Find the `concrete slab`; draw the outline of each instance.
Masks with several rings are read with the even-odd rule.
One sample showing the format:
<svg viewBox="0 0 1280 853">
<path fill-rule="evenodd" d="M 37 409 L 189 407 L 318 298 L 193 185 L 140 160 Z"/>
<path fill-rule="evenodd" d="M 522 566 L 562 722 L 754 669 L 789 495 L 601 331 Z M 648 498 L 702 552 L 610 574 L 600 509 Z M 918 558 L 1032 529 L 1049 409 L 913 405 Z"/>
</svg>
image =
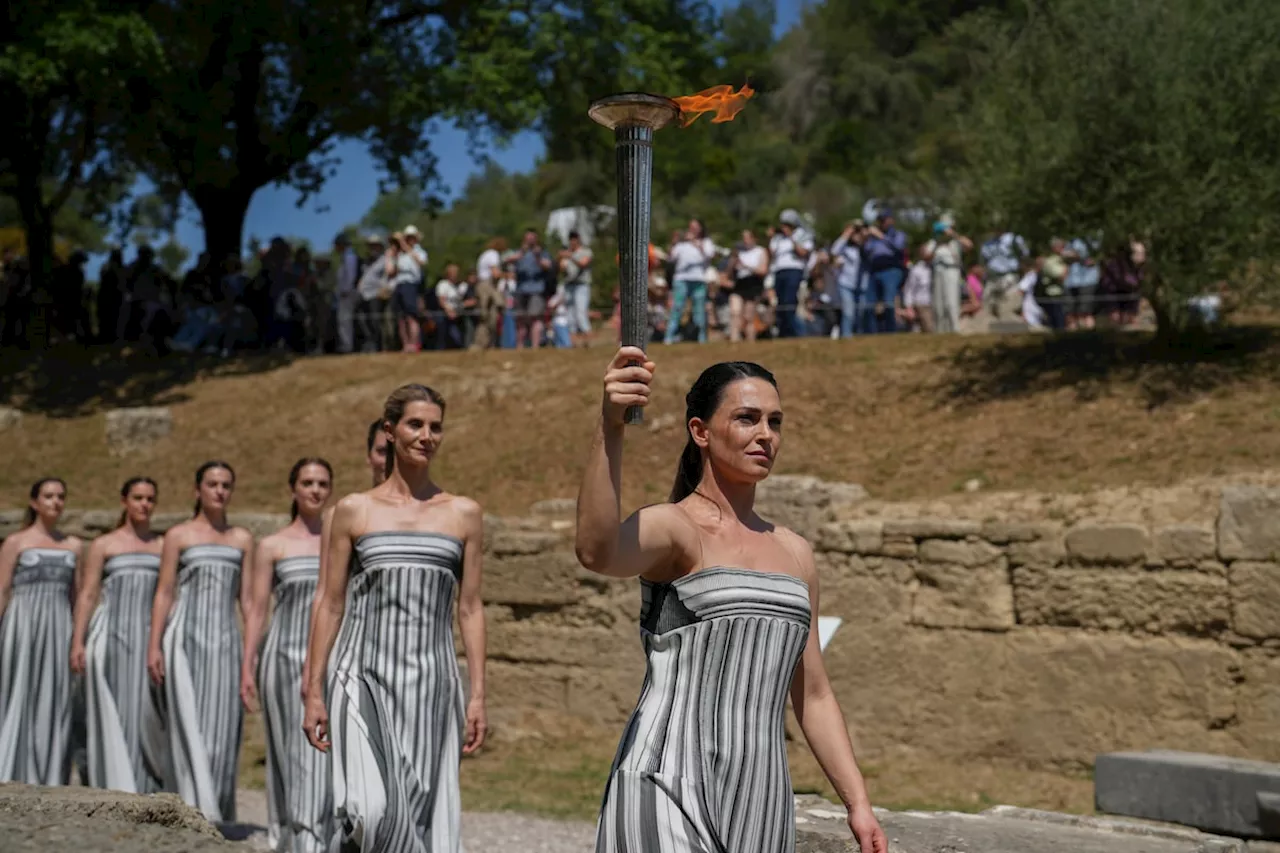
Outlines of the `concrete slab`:
<svg viewBox="0 0 1280 853">
<path fill-rule="evenodd" d="M 1099 812 L 1173 822 L 1211 832 L 1253 839 L 1280 837 L 1280 815 L 1276 812 L 1280 797 L 1280 765 L 1221 756 L 1165 750 L 1098 755 L 1095 765 L 1095 802 Z"/>
</svg>

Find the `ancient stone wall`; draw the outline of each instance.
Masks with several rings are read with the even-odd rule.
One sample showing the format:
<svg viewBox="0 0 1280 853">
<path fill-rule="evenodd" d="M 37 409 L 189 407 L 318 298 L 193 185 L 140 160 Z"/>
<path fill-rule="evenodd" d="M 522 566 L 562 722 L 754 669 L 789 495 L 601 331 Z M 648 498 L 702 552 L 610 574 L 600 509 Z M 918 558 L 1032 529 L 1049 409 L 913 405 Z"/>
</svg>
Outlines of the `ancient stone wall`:
<svg viewBox="0 0 1280 853">
<path fill-rule="evenodd" d="M 908 749 L 951 761 L 1004 761 L 1038 768 L 1083 769 L 1102 751 L 1163 747 L 1280 760 L 1280 490 L 1269 485 L 1200 484 L 1166 490 L 1125 490 L 1061 496 L 1017 495 L 963 496 L 922 506 L 873 502 L 858 487 L 803 478 L 775 478 L 761 494 L 761 513 L 801 531 L 815 546 L 822 584 L 821 614 L 844 620 L 824 653 L 831 679 L 862 753 L 874 760 Z M 484 592 L 489 630 L 489 701 L 491 717 L 501 726 L 533 725 L 546 712 L 613 726 L 622 723 L 638 695 L 644 667 L 635 623 L 640 599 L 635 582 L 609 580 L 580 569 L 572 552 L 572 500 L 536 503 L 526 518 L 488 519 Z M 68 513 L 67 528 L 91 535 L 113 523 L 117 513 Z M 236 516 L 261 535 L 285 522 L 281 516 Z M 0 536 L 17 521 L 0 513 Z"/>
</svg>

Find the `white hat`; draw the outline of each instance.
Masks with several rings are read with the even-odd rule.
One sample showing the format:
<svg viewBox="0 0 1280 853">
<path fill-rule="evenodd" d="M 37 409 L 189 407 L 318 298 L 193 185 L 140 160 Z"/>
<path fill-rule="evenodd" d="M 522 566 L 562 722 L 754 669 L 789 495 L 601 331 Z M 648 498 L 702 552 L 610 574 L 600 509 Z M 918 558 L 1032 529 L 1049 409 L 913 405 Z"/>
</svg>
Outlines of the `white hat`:
<svg viewBox="0 0 1280 853">
<path fill-rule="evenodd" d="M 420 236 L 420 232 L 414 225 L 410 224 L 403 229 L 402 234 L 407 237 L 415 237 Z"/>
<path fill-rule="evenodd" d="M 795 227 L 801 227 L 803 223 L 799 213 L 793 209 L 789 208 L 782 211 L 779 217 L 779 222 Z"/>
</svg>

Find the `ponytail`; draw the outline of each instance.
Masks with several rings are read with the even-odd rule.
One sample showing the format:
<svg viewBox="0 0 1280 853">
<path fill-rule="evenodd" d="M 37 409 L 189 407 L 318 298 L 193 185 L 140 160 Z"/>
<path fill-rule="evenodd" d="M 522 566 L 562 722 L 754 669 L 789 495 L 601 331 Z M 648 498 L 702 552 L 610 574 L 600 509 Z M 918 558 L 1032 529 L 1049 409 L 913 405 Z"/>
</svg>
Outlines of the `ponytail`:
<svg viewBox="0 0 1280 853">
<path fill-rule="evenodd" d="M 674 483 L 669 496 L 669 502 L 678 503 L 695 492 L 701 480 L 703 463 L 701 451 L 690 435 L 679 459 Z"/>
<path fill-rule="evenodd" d="M 384 461 L 384 480 L 389 479 L 394 469 L 395 453 L 395 447 L 393 441 L 389 435 L 388 439 Z"/>
<path fill-rule="evenodd" d="M 296 499 L 291 501 L 290 512 L 290 516 L 291 520 L 296 520 L 298 515 L 298 507 Z"/>
</svg>

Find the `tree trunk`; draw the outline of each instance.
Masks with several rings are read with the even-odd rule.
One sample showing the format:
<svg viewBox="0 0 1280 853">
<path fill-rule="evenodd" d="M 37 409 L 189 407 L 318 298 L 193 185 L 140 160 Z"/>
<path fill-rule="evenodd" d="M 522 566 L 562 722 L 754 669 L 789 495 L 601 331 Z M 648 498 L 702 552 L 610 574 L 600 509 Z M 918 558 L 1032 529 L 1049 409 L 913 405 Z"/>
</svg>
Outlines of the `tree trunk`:
<svg viewBox="0 0 1280 853">
<path fill-rule="evenodd" d="M 241 259 L 243 231 L 247 211 L 253 192 L 237 188 L 229 189 L 206 187 L 198 187 L 190 194 L 200 212 L 205 236 L 205 248 L 218 269 L 229 255 Z"/>
<path fill-rule="evenodd" d="M 17 187 L 16 198 L 24 226 L 31 287 L 30 303 L 25 324 L 25 335 L 31 346 L 42 347 L 48 344 L 53 298 L 54 236 L 53 213 L 45 202 L 38 170 L 18 169 L 17 174 Z"/>
</svg>

